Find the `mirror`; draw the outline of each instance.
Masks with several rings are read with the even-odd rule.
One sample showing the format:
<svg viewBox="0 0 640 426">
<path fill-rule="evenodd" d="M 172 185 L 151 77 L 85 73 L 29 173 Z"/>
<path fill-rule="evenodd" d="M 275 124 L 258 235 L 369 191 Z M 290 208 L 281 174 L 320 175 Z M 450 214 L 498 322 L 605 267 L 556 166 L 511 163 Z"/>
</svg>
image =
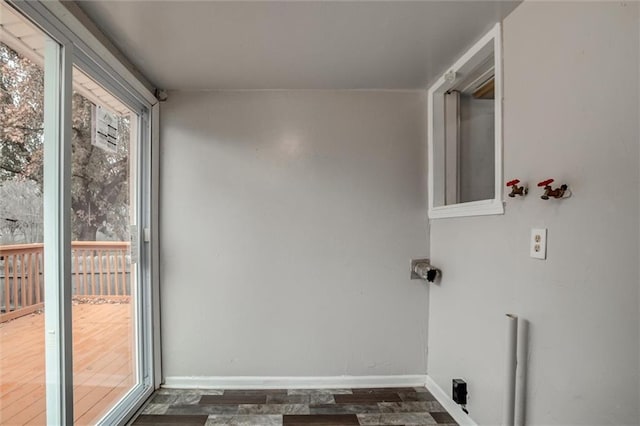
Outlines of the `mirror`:
<svg viewBox="0 0 640 426">
<path fill-rule="evenodd" d="M 496 24 L 493 29 L 472 47 L 429 89 L 428 96 L 429 131 L 428 138 L 429 172 L 429 218 L 436 218 L 498 214 L 504 213 L 502 201 L 502 114 L 500 25 Z"/>
</svg>

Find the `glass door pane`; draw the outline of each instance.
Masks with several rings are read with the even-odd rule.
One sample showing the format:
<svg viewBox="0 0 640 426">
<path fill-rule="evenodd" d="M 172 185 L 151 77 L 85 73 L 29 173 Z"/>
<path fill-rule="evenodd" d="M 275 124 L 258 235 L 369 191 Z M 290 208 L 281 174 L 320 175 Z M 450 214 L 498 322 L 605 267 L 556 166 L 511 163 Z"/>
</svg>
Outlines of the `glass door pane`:
<svg viewBox="0 0 640 426">
<path fill-rule="evenodd" d="M 105 89 L 77 68 L 73 69 L 74 90 L 72 108 L 73 125 L 72 140 L 71 187 L 73 318 L 73 351 L 74 415 L 76 424 L 95 424 L 127 394 L 138 382 L 137 306 L 137 261 L 131 254 L 131 235 L 136 233 L 136 157 L 138 116 Z"/>
<path fill-rule="evenodd" d="M 26 424 L 41 425 L 46 423 L 45 374 L 44 263 L 43 186 L 44 98 L 44 64 L 45 34 L 5 3 L 0 0 L 0 424 L 22 425 Z"/>
</svg>

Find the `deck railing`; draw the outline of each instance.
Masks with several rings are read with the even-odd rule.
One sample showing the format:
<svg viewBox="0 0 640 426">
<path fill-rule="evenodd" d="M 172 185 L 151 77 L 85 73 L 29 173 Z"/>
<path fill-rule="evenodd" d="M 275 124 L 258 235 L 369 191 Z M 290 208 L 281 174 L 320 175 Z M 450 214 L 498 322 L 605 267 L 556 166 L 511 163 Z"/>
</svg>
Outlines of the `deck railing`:
<svg viewBox="0 0 640 426">
<path fill-rule="evenodd" d="M 78 241 L 73 241 L 72 246 L 72 285 L 74 297 L 83 298 L 125 299 L 131 295 L 131 289 L 129 251 L 130 242 Z M 0 246 L 0 323 L 40 310 L 44 308 L 44 292 L 43 243 Z"/>
</svg>

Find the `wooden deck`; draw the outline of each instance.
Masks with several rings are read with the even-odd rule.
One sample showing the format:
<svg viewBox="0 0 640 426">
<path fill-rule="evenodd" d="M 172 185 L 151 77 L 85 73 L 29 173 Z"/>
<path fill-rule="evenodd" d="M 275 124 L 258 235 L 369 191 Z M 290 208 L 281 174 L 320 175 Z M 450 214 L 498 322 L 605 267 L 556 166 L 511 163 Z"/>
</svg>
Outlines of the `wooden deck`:
<svg viewBox="0 0 640 426">
<path fill-rule="evenodd" d="M 76 424 L 88 425 L 93 424 L 118 400 L 132 387 L 135 379 L 132 351 L 132 303 L 114 304 L 80 304 L 73 306 L 74 366 L 74 415 Z M 0 324 L 0 425 L 46 425 L 45 405 L 44 314 L 36 313 Z"/>
</svg>

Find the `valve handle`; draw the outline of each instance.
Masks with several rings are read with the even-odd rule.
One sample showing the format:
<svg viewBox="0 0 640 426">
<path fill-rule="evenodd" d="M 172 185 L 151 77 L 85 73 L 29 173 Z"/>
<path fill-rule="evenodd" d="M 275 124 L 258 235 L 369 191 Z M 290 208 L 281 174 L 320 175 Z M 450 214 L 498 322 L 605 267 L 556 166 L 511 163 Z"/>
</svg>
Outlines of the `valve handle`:
<svg viewBox="0 0 640 426">
<path fill-rule="evenodd" d="M 555 181 L 553 180 L 555 179 L 549 179 L 542 181 L 537 184 L 538 187 L 543 187 L 548 185 Z"/>
<path fill-rule="evenodd" d="M 515 179 L 513 180 L 512 180 L 506 183 L 506 184 L 507 187 L 511 186 L 516 185 L 521 182 L 520 181 L 519 179 Z"/>
</svg>

